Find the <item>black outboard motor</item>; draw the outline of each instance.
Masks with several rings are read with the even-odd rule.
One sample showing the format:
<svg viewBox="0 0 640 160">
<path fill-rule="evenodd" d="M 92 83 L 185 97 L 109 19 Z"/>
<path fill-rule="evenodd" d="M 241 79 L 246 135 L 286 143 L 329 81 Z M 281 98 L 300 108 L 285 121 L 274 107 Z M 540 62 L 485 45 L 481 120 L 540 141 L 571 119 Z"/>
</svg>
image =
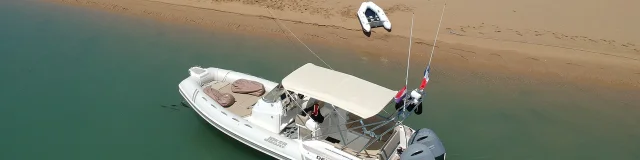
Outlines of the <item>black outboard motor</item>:
<svg viewBox="0 0 640 160">
<path fill-rule="evenodd" d="M 415 144 L 421 144 L 427 147 L 435 157 L 435 160 L 445 160 L 446 151 L 442 143 L 435 133 L 431 129 L 425 128 L 423 128 L 418 130 L 413 134 L 409 140 L 409 147 L 406 149 L 409 150 Z M 400 159 L 403 160 L 405 159 Z"/>
<path fill-rule="evenodd" d="M 419 143 L 414 143 L 416 144 L 409 145 L 407 149 L 400 155 L 400 160 L 435 160 L 434 156 L 431 151 L 426 145 Z"/>
</svg>

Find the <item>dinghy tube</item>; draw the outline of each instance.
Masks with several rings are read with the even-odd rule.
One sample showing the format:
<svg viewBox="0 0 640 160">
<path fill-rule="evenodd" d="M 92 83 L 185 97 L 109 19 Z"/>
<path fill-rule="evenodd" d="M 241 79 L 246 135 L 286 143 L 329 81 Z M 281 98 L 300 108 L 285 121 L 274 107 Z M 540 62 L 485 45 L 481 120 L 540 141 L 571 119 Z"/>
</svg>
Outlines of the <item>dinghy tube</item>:
<svg viewBox="0 0 640 160">
<path fill-rule="evenodd" d="M 391 28 L 391 24 L 389 20 L 384 11 L 380 7 L 373 3 L 374 2 L 368 1 L 370 2 L 363 2 L 360 7 L 357 14 L 363 29 L 366 32 L 370 32 L 372 27 L 373 28 L 382 26 L 383 27 L 390 32 Z"/>
</svg>

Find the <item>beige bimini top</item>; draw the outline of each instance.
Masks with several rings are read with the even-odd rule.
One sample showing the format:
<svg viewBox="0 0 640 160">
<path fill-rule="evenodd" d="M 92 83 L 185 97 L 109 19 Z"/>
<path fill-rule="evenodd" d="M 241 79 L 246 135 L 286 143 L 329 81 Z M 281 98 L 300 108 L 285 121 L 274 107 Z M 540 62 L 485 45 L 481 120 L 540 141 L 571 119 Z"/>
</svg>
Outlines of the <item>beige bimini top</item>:
<svg viewBox="0 0 640 160">
<path fill-rule="evenodd" d="M 282 84 L 285 89 L 326 102 L 343 109 L 362 118 L 368 118 L 373 116 L 382 111 L 387 104 L 391 101 L 396 92 L 387 88 L 381 86 L 367 81 L 354 76 L 325 68 L 317 66 L 311 63 L 307 63 L 291 73 L 282 80 Z"/>
</svg>

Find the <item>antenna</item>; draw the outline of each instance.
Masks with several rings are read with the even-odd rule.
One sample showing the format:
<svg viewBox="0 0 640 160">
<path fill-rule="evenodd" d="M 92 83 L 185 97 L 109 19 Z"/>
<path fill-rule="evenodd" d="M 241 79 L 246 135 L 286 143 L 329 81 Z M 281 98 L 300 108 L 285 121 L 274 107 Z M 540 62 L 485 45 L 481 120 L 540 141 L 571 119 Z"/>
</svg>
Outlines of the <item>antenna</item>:
<svg viewBox="0 0 640 160">
<path fill-rule="evenodd" d="M 275 14 L 272 13 L 270 9 L 267 8 L 267 11 L 278 21 L 276 21 L 279 25 L 283 27 L 290 33 L 302 44 L 315 56 L 322 62 L 332 70 L 334 69 L 328 64 L 313 51 L 303 42 L 290 30 L 285 25 L 280 22 L 279 18 L 276 17 Z"/>
<path fill-rule="evenodd" d="M 430 66 L 433 56 L 436 44 L 438 37 L 439 32 L 441 24 L 442 24 L 443 17 L 446 6 L 446 0 L 445 0 L 442 11 L 440 19 L 437 30 L 436 34 L 432 48 L 431 53 L 428 64 L 428 66 Z"/>
<path fill-rule="evenodd" d="M 406 88 L 408 84 L 408 79 L 410 64 L 410 60 L 412 41 L 412 33 L 414 22 L 414 13 L 412 13 L 411 26 L 410 30 L 409 45 L 408 51 L 407 66 L 406 71 L 405 84 L 406 85 L 402 88 L 405 89 L 404 91 L 400 90 L 405 93 L 401 93 L 406 95 Z M 406 105 L 403 105 L 402 110 L 404 112 L 406 112 Z M 406 104 L 407 100 L 406 98 L 403 98 L 404 103 L 402 104 Z"/>
<path fill-rule="evenodd" d="M 408 57 L 407 60 L 407 67 L 406 71 L 405 86 L 409 85 L 408 84 L 408 79 L 410 64 L 411 49 L 412 45 L 412 32 L 414 24 L 414 13 L 412 13 L 411 25 L 409 41 Z"/>
<path fill-rule="evenodd" d="M 437 30 L 436 35 L 434 39 L 434 43 L 432 47 L 431 53 L 428 64 L 427 69 L 425 72 L 427 72 L 430 66 L 434 52 L 439 32 L 442 22 L 444 13 L 446 6 L 446 0 L 445 0 L 442 11 Z M 403 118 L 399 120 L 401 124 L 403 121 L 412 113 L 403 113 L 405 112 L 406 112 L 406 108 L 408 104 L 406 102 L 407 102 L 407 98 L 405 98 L 402 100 L 406 103 L 403 104 L 402 108 L 403 114 Z M 405 88 L 408 81 L 409 60 L 409 58 L 408 57 L 407 70 L 407 79 L 405 83 Z M 428 79 L 423 79 L 421 86 L 425 84 Z M 411 42 L 412 31 L 412 28 L 411 30 L 410 37 L 410 41 Z M 420 92 L 424 95 L 426 93 L 424 93 L 421 88 Z M 412 17 L 412 27 L 413 29 L 413 15 Z M 418 109 L 414 107 L 412 111 L 416 109 Z M 409 50 L 409 57 L 410 55 L 410 48 Z M 424 73 L 428 75 L 430 73 Z M 411 47 L 411 43 L 410 43 L 410 45 Z M 406 95 L 406 90 L 405 93 Z"/>
<path fill-rule="evenodd" d="M 268 12 L 272 15 L 273 18 L 275 18 L 277 23 L 278 23 L 279 27 L 281 26 L 283 27 L 292 35 L 302 44 L 316 57 L 327 66 L 332 70 L 335 70 L 327 63 L 313 51 L 302 41 L 287 27 L 282 22 L 281 24 L 279 17 L 278 19 L 272 11 L 268 8 L 266 8 Z M 338 111 L 334 108 L 337 108 L 332 104 L 330 105 L 333 107 L 334 111 Z M 339 117 L 345 120 L 348 120 L 345 118 L 338 114 Z M 302 107 L 301 108 L 302 110 Z"/>
</svg>

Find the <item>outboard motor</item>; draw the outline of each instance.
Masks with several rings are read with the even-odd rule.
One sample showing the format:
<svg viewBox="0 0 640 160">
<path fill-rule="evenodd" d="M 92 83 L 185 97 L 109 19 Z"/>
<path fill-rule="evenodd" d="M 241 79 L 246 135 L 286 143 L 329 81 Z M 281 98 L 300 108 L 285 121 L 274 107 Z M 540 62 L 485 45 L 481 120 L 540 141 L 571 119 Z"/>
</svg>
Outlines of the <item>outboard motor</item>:
<svg viewBox="0 0 640 160">
<path fill-rule="evenodd" d="M 418 115 L 421 115 L 423 110 L 422 95 L 424 94 L 414 89 L 406 99 L 408 104 L 406 109 L 409 111 L 413 111 L 412 110 Z M 397 100 L 396 104 L 395 105 L 395 109 L 398 110 L 405 105 L 404 100 Z M 415 107 L 415 111 L 414 109 Z"/>
<path fill-rule="evenodd" d="M 433 155 L 431 151 L 426 145 L 419 143 L 414 143 L 416 144 L 409 145 L 407 149 L 400 155 L 400 160 L 435 160 L 435 156 Z"/>
<path fill-rule="evenodd" d="M 446 151 L 442 143 L 438 137 L 435 133 L 435 132 L 430 129 L 426 128 L 423 128 L 418 130 L 413 134 L 409 140 L 409 147 L 406 149 L 408 150 L 415 144 L 421 144 L 427 147 L 435 157 L 435 160 L 445 160 Z"/>
<path fill-rule="evenodd" d="M 413 110 L 415 107 L 414 113 L 418 114 L 416 115 L 421 115 L 422 113 L 423 106 L 422 105 L 422 93 L 419 92 L 414 89 L 410 94 L 408 100 L 410 103 L 408 107 L 408 110 Z M 415 108 L 416 107 L 418 108 Z"/>
</svg>

